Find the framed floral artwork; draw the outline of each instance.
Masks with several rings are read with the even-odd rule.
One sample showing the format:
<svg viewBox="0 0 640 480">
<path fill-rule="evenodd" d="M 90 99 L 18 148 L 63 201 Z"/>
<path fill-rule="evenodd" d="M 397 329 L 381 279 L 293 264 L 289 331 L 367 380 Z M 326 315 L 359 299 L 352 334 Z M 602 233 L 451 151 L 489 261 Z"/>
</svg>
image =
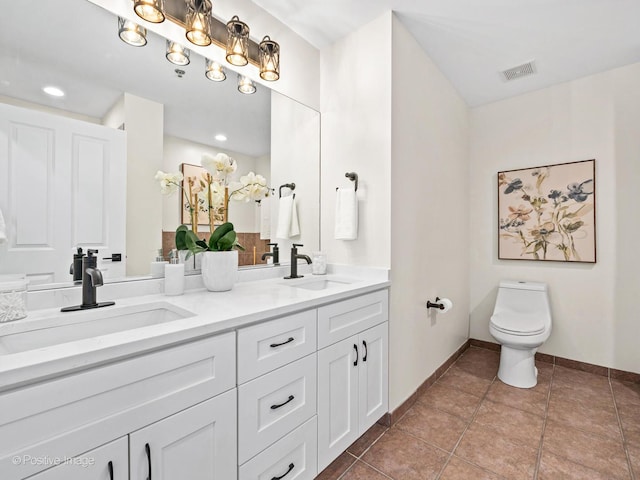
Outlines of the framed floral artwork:
<svg viewBox="0 0 640 480">
<path fill-rule="evenodd" d="M 190 202 L 187 201 L 184 195 L 179 196 L 181 210 L 180 221 L 183 224 L 192 224 L 190 207 L 189 202 L 193 205 L 194 214 L 197 214 L 197 225 L 209 225 L 208 208 L 205 201 L 205 197 L 197 194 L 203 189 L 202 179 L 208 173 L 206 169 L 201 166 L 184 163 L 180 165 L 180 170 L 184 177 L 181 186 L 182 189 L 189 198 Z"/>
<path fill-rule="evenodd" d="M 596 263 L 595 196 L 595 160 L 586 160 L 577 162 L 498 172 L 498 214 L 499 224 L 498 259 Z"/>
</svg>

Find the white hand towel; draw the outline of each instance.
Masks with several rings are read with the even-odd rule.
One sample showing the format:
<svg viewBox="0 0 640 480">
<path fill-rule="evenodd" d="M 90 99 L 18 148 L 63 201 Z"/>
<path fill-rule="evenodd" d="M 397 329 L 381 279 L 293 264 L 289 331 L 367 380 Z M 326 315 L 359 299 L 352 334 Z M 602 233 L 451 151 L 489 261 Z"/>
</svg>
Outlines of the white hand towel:
<svg viewBox="0 0 640 480">
<path fill-rule="evenodd" d="M 6 226 L 3 215 L 1 209 L 0 211 L 0 245 L 7 243 L 8 239 L 7 238 Z"/>
<path fill-rule="evenodd" d="M 340 240 L 353 240 L 357 239 L 358 233 L 358 202 L 356 192 L 354 188 L 338 188 L 336 201 L 335 224 L 334 238 Z"/>
<path fill-rule="evenodd" d="M 271 239 L 271 198 L 267 197 L 262 199 L 260 203 L 260 240 L 266 240 Z"/>
<path fill-rule="evenodd" d="M 297 206 L 294 195 L 290 195 L 279 198 L 279 204 L 278 219 L 276 237 L 282 239 L 287 239 L 296 236 L 300 234 Z"/>
</svg>

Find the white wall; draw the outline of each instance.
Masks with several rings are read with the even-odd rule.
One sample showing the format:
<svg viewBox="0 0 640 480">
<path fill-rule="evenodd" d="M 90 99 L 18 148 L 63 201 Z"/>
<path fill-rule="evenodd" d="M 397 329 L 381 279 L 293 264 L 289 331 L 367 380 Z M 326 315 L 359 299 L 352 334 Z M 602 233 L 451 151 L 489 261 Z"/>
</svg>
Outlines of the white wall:
<svg viewBox="0 0 640 480">
<path fill-rule="evenodd" d="M 517 279 L 546 282 L 549 286 L 553 317 L 553 332 L 540 351 L 558 356 L 635 372 L 640 372 L 640 353 L 637 347 L 639 308 L 635 297 L 640 290 L 640 256 L 637 252 L 637 239 L 640 234 L 637 210 L 638 200 L 633 194 L 640 181 L 640 97 L 637 86 L 640 82 L 640 64 L 636 64 L 473 109 L 471 113 L 471 170 L 469 194 L 471 261 L 470 293 L 471 337 L 491 341 L 488 324 L 495 300 L 497 283 L 502 279 Z M 596 158 L 596 198 L 597 264 L 583 264 L 497 260 L 497 171 Z"/>
<path fill-rule="evenodd" d="M 200 166 L 202 155 L 206 153 L 214 156 L 220 152 L 226 153 L 236 161 L 238 165 L 236 172 L 229 176 L 229 181 L 239 181 L 240 177 L 252 171 L 262 175 L 269 181 L 270 174 L 269 170 L 264 170 L 265 164 L 264 159 L 261 163 L 262 169 L 257 168 L 257 159 L 237 152 L 217 148 L 180 138 L 166 135 L 164 139 L 164 157 L 162 170 L 166 172 L 179 172 L 181 163 L 186 163 Z M 237 232 L 254 232 L 259 231 L 259 225 L 256 225 L 256 218 L 255 213 L 257 209 L 255 202 L 245 203 L 231 200 L 229 204 L 229 218 Z M 178 192 L 171 196 L 163 196 L 162 203 L 163 220 L 162 227 L 164 231 L 174 231 L 180 224 L 180 217 L 179 213 L 180 205 L 178 198 L 182 193 Z M 208 227 L 200 226 L 199 231 L 208 231 Z M 160 196 L 159 188 L 156 195 Z"/>
<path fill-rule="evenodd" d="M 271 208 L 271 240 L 279 244 L 281 255 L 281 262 L 286 263 L 290 261 L 288 256 L 292 243 L 305 245 L 299 252 L 311 255 L 313 251 L 319 249 L 320 229 L 320 187 L 319 183 L 320 169 L 320 114 L 283 95 L 271 94 L 271 158 L 272 186 L 275 190 L 274 201 L 267 202 Z M 300 235 L 289 239 L 283 239 L 276 236 L 278 220 L 278 204 L 279 186 L 287 183 L 294 183 L 300 230 Z M 288 191 L 283 188 L 283 194 Z"/>
<path fill-rule="evenodd" d="M 275 82 L 264 82 L 259 77 L 257 68 L 251 65 L 231 68 L 224 58 L 225 50 L 216 46 L 200 47 L 191 44 L 185 40 L 184 29 L 168 21 L 158 24 L 141 21 L 133 11 L 131 0 L 89 0 L 89 1 L 125 18 L 141 23 L 144 27 L 176 42 L 187 45 L 191 50 L 211 59 L 219 61 L 231 70 L 239 71 L 254 80 L 317 110 L 319 109 L 319 51 L 278 20 L 250 0 L 216 0 L 213 4 L 213 15 L 227 23 L 235 14 L 250 27 L 252 39 L 258 42 L 267 34 L 281 46 L 280 68 L 281 78 Z"/>
<path fill-rule="evenodd" d="M 391 183 L 391 74 L 389 67 L 391 60 L 391 12 L 388 12 L 321 52 L 321 146 L 322 153 L 321 186 L 322 198 L 321 221 L 321 248 L 327 252 L 329 262 L 335 263 L 390 267 Z M 359 235 L 357 241 L 334 240 L 336 186 L 348 186 L 349 180 L 344 177 L 346 172 L 356 172 L 359 176 Z"/>
<path fill-rule="evenodd" d="M 390 374 L 390 409 L 396 408 L 464 343 L 468 336 L 469 263 L 468 208 L 468 110 L 465 103 L 400 21 L 393 17 L 392 85 L 391 233 Z M 425 308 L 427 300 L 435 301 L 436 296 L 451 298 L 455 307 L 445 315 Z"/>
<path fill-rule="evenodd" d="M 127 223 L 126 227 L 127 263 L 127 276 L 149 274 L 150 262 L 155 259 L 157 249 L 162 246 L 162 212 L 158 207 L 158 183 L 154 178 L 157 171 L 162 168 L 163 148 L 163 105 L 125 92 L 124 97 L 124 120 L 127 137 Z"/>
</svg>

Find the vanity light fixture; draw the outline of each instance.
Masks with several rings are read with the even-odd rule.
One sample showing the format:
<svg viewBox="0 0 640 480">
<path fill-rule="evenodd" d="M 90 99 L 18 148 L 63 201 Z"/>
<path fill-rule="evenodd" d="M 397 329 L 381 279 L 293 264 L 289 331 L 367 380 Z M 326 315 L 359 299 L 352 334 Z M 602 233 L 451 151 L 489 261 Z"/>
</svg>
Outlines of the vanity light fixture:
<svg viewBox="0 0 640 480">
<path fill-rule="evenodd" d="M 145 28 L 129 20 L 127 20 L 121 17 L 118 17 L 118 30 L 119 38 L 124 42 L 132 46 L 141 47 L 147 44 L 146 36 L 147 32 Z"/>
<path fill-rule="evenodd" d="M 218 134 L 213 138 L 217 141 L 218 141 L 222 142 L 227 141 L 227 137 L 223 134 Z"/>
<path fill-rule="evenodd" d="M 166 56 L 167 60 L 176 65 L 185 66 L 190 63 L 190 50 L 177 43 L 167 40 L 166 43 Z"/>
<path fill-rule="evenodd" d="M 57 87 L 53 86 L 46 86 L 41 90 L 48 95 L 55 97 L 64 97 L 65 95 L 64 91 Z"/>
<path fill-rule="evenodd" d="M 212 43 L 211 34 L 211 12 L 212 6 L 210 0 L 187 0 L 186 27 L 186 38 L 192 43 L 199 46 L 207 46 Z"/>
<path fill-rule="evenodd" d="M 279 79 L 279 62 L 280 48 L 278 43 L 271 40 L 269 36 L 265 36 L 259 45 L 260 77 L 264 80 L 271 81 L 275 81 Z"/>
<path fill-rule="evenodd" d="M 206 65 L 205 74 L 208 79 L 213 81 L 220 82 L 226 80 L 226 75 L 224 67 L 217 62 L 210 59 L 206 59 Z"/>
<path fill-rule="evenodd" d="M 137 15 L 143 19 L 152 23 L 162 23 L 165 19 L 163 0 L 135 0 L 134 5 L 134 10 Z"/>
<path fill-rule="evenodd" d="M 240 74 L 238 74 L 238 91 L 244 94 L 252 94 L 256 92 L 256 87 L 254 83 L 250 78 Z"/>
<path fill-rule="evenodd" d="M 237 66 L 245 66 L 248 62 L 249 26 L 240 20 L 238 16 L 233 16 L 231 20 L 227 24 L 227 33 L 226 60 L 231 64 Z"/>
</svg>

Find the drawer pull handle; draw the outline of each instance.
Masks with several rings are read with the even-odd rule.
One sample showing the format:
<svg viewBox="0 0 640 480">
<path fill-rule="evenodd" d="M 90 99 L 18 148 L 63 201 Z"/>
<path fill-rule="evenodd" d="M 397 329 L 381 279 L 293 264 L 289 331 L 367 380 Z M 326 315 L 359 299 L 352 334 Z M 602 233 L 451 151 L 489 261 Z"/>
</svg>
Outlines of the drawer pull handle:
<svg viewBox="0 0 640 480">
<path fill-rule="evenodd" d="M 366 341 L 363 340 L 364 351 L 363 362 L 366 362 L 367 360 L 368 353 L 368 349 Z"/>
<path fill-rule="evenodd" d="M 287 404 L 293 400 L 294 400 L 294 396 L 292 395 L 290 395 L 286 401 L 280 404 L 274 405 L 273 404 L 270 408 L 274 410 L 279 408 Z"/>
<path fill-rule="evenodd" d="M 358 348 L 357 344 L 354 344 L 353 346 L 355 350 L 356 354 L 356 358 L 353 364 L 355 366 L 359 365 L 358 364 L 359 355 Z"/>
<path fill-rule="evenodd" d="M 280 480 L 282 479 L 290 473 L 294 468 L 295 467 L 293 463 L 290 463 L 287 472 L 280 476 L 275 476 L 270 480 Z"/>
<path fill-rule="evenodd" d="M 147 480 L 152 480 L 152 475 L 151 456 L 151 452 L 149 443 L 145 443 L 145 449 L 147 458 L 148 468 L 148 475 Z"/>
<path fill-rule="evenodd" d="M 109 460 L 108 465 L 109 479 L 112 480 L 114 480 L 113 466 L 113 462 Z"/>
<path fill-rule="evenodd" d="M 276 348 L 294 341 L 294 337 L 289 337 L 288 340 L 285 341 L 281 343 L 274 343 L 269 346 L 272 348 Z"/>
</svg>

